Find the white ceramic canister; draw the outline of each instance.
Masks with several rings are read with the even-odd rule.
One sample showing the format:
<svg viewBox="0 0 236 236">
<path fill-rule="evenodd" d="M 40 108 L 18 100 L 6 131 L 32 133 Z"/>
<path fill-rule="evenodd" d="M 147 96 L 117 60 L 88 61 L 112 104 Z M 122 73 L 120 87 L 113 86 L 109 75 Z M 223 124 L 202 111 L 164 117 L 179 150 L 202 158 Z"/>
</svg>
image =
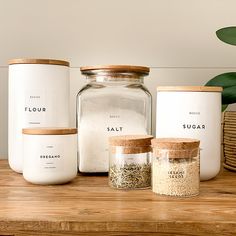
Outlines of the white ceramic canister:
<svg viewBox="0 0 236 236">
<path fill-rule="evenodd" d="M 9 98 L 8 121 L 8 158 L 10 167 L 17 172 L 22 172 L 22 128 L 27 127 L 69 127 L 69 62 L 57 60 L 45 59 L 14 59 L 9 61 Z"/>
<path fill-rule="evenodd" d="M 220 170 L 221 162 L 221 96 L 222 88 L 220 87 L 192 86 L 170 87 L 158 87 L 157 90 L 156 119 L 156 138 L 162 138 L 171 137 L 175 138 L 179 137 L 184 138 L 192 138 L 200 140 L 200 176 L 201 180 L 207 180 L 216 176 Z"/>
<path fill-rule="evenodd" d="M 23 175 L 26 180 L 32 183 L 37 184 L 62 184 L 72 180 L 77 174 L 77 129 L 71 128 L 27 128 L 22 130 L 23 136 Z"/>
</svg>

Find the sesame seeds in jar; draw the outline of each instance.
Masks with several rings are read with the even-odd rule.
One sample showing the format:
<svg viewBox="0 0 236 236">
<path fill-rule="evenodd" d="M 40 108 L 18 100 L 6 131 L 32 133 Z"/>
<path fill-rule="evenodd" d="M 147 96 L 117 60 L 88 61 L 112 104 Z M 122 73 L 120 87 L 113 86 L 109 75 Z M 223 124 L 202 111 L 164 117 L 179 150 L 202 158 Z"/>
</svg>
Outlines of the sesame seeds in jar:
<svg viewBox="0 0 236 236">
<path fill-rule="evenodd" d="M 200 180 L 199 173 L 199 147 L 200 141 L 193 139 L 166 138 L 161 138 L 159 139 L 153 139 L 152 142 L 153 151 L 152 170 L 152 189 L 155 193 L 163 195 L 176 196 L 183 197 L 194 196 L 199 194 L 199 184 Z"/>
</svg>

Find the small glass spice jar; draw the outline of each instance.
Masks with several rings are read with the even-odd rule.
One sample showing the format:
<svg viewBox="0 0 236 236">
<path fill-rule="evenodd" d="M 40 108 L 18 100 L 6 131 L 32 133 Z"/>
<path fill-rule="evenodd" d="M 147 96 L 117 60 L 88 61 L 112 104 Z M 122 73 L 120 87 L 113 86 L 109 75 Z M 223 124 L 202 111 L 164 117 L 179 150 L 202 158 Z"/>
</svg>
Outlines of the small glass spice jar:
<svg viewBox="0 0 236 236">
<path fill-rule="evenodd" d="M 157 139 L 153 139 L 152 142 L 153 153 L 152 162 L 152 191 L 158 194 L 173 196 L 186 197 L 191 196 L 195 196 L 199 194 L 200 172 L 199 151 L 199 147 L 200 141 L 195 139 L 169 138 L 161 138 Z"/>
<path fill-rule="evenodd" d="M 151 140 L 153 137 L 149 135 L 126 135 L 124 136 L 114 136 L 109 138 L 110 151 L 109 172 L 109 183 L 110 187 L 121 189 L 143 189 L 151 187 Z"/>
</svg>

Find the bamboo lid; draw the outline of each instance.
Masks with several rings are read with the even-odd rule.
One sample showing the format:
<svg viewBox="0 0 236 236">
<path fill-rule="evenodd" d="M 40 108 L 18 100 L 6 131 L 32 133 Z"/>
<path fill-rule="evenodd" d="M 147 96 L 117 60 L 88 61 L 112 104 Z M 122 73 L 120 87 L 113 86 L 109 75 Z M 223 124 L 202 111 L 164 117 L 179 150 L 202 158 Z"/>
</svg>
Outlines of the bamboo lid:
<svg viewBox="0 0 236 236">
<path fill-rule="evenodd" d="M 183 91 L 190 92 L 222 92 L 223 90 L 223 88 L 222 87 L 208 86 L 158 86 L 157 89 L 158 92 L 171 91 L 180 91 L 185 92 Z"/>
<path fill-rule="evenodd" d="M 150 142 L 152 142 L 153 152 L 154 156 L 158 157 L 179 158 L 191 158 L 197 156 L 200 143 L 200 141 L 195 139 L 179 138 L 156 138 L 158 139 L 154 139 Z"/>
<path fill-rule="evenodd" d="M 80 69 L 83 75 L 95 74 L 97 72 L 102 70 L 102 71 L 106 70 L 105 71 L 116 73 L 114 72 L 127 73 L 135 73 L 144 75 L 148 75 L 150 71 L 150 69 L 149 67 L 141 66 L 123 65 L 99 65 L 95 66 L 89 66 L 81 67 Z"/>
<path fill-rule="evenodd" d="M 10 65 L 17 64 L 42 64 L 57 65 L 66 66 L 70 67 L 68 66 L 70 65 L 68 61 L 61 60 L 49 59 L 26 59 L 21 58 L 17 59 L 12 59 L 8 61 L 9 66 Z"/>
<path fill-rule="evenodd" d="M 149 146 L 151 145 L 151 141 L 153 138 L 153 136 L 149 135 L 125 135 L 121 136 L 113 136 L 109 138 L 109 144 L 112 146 L 133 146 L 137 147 L 138 146 L 140 147 L 145 146 Z"/>
<path fill-rule="evenodd" d="M 46 128 L 26 128 L 22 129 L 22 133 L 24 134 L 31 135 L 64 135 L 73 134 L 77 134 L 77 129 L 75 128 L 57 128 L 49 127 L 51 128 L 44 127 Z"/>
</svg>

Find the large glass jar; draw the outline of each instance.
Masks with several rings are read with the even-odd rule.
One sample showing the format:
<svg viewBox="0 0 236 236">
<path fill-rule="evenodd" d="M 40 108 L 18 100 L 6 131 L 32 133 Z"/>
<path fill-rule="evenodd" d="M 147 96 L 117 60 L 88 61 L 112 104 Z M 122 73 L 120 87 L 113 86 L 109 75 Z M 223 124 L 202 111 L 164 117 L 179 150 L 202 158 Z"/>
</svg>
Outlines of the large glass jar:
<svg viewBox="0 0 236 236">
<path fill-rule="evenodd" d="M 77 97 L 77 126 L 79 131 L 78 148 L 78 162 L 79 171 L 87 173 L 108 172 L 109 166 L 109 151 L 108 139 L 110 136 L 123 135 L 145 135 L 151 133 L 151 94 L 143 84 L 144 77 L 149 74 L 149 68 L 138 66 L 111 65 L 107 66 L 103 66 L 81 67 L 82 74 L 86 76 L 88 84 L 80 90 Z"/>
</svg>

